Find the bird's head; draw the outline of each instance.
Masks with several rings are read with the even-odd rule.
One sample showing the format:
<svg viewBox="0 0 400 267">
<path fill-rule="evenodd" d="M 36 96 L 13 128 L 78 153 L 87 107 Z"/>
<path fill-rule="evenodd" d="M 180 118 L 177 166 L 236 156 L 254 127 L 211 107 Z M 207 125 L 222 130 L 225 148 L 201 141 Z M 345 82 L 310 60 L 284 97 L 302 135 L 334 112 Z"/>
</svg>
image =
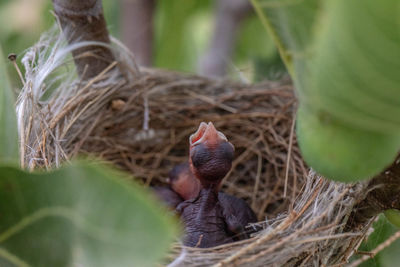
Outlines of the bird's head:
<svg viewBox="0 0 400 267">
<path fill-rule="evenodd" d="M 186 162 L 175 166 L 169 173 L 168 181 L 172 190 L 176 192 L 179 195 L 185 200 L 192 199 L 198 196 L 201 189 L 201 186 L 198 179 L 195 178 L 191 170 L 188 162 Z"/>
<path fill-rule="evenodd" d="M 189 137 L 190 147 L 189 165 L 196 178 L 200 180 L 200 182 L 204 188 L 208 188 L 211 186 L 217 188 L 221 181 L 231 168 L 234 155 L 234 147 L 227 139 L 224 134 L 216 130 L 214 126 L 210 121 L 208 124 L 202 122 L 196 132 Z"/>
</svg>

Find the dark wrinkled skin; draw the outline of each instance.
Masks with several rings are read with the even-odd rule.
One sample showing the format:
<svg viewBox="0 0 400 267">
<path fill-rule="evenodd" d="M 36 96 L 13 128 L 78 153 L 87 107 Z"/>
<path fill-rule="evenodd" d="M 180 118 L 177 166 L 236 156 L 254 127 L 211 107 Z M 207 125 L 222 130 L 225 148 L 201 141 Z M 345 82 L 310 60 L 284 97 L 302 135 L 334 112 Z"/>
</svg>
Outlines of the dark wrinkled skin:
<svg viewBox="0 0 400 267">
<path fill-rule="evenodd" d="M 258 229 L 246 228 L 250 223 L 257 223 L 257 218 L 253 210 L 249 207 L 245 201 L 241 199 L 223 192 L 219 192 L 218 199 L 223 211 L 223 216 L 230 232 L 235 233 L 234 240 L 240 240 L 249 238 L 251 233 L 255 232 Z"/>
<path fill-rule="evenodd" d="M 221 210 L 221 216 L 225 224 L 223 229 L 220 228 L 218 231 L 222 231 L 227 236 L 235 241 L 249 238 L 251 234 L 255 232 L 258 229 L 254 227 L 245 227 L 252 223 L 256 223 L 257 219 L 254 213 L 244 200 L 222 192 L 218 192 L 218 210 Z M 171 187 L 179 191 L 183 189 L 191 191 L 196 191 L 197 193 L 192 194 L 194 197 L 187 198 L 183 197 L 184 200 L 193 200 L 191 201 L 186 201 L 185 207 L 195 202 L 197 206 L 204 198 L 203 196 L 196 201 L 192 201 L 199 195 L 201 188 L 198 181 L 190 170 L 188 162 L 176 166 L 171 173 L 175 174 L 170 176 Z M 181 218 L 194 228 L 199 227 L 191 222 L 195 220 L 189 211 L 188 218 Z M 190 239 L 198 240 L 198 237 L 194 234 Z M 185 184 L 185 187 L 177 187 L 176 184 Z M 205 244 L 208 246 L 213 246 L 211 241 L 211 244 Z M 190 212 L 197 212 L 195 209 Z M 205 207 L 206 211 L 209 207 Z M 193 190 L 194 188 L 199 191 Z M 195 243 L 194 241 L 189 243 Z"/>
<path fill-rule="evenodd" d="M 185 201 L 178 205 L 177 212 L 181 214 L 181 218 L 185 225 L 185 235 L 182 243 L 186 246 L 204 248 L 211 247 L 227 243 L 233 242 L 233 234 L 228 230 L 223 210 L 218 200 L 218 192 L 211 188 L 207 189 L 202 189 L 197 198 Z"/>
<path fill-rule="evenodd" d="M 244 201 L 219 191 L 221 181 L 231 168 L 234 155 L 234 148 L 232 144 L 228 142 L 224 135 L 216 130 L 213 124 L 210 122 L 207 124 L 201 123 L 198 130 L 189 138 L 190 146 L 189 165 L 184 164 L 178 168 L 173 174 L 174 179 L 170 180 L 172 188 L 185 199 L 176 209 L 185 225 L 185 235 L 182 242 L 187 246 L 204 248 L 216 246 L 231 242 L 248 237 L 245 230 L 245 226 L 249 223 L 256 222 L 256 218 L 254 214 Z M 190 172 L 186 171 L 188 165 Z"/>
<path fill-rule="evenodd" d="M 200 144 L 191 149 L 190 154 L 191 159 L 193 166 L 193 171 L 194 175 L 198 177 L 204 188 L 206 188 L 208 183 L 214 183 L 219 180 L 222 180 L 224 176 L 228 173 L 231 168 L 234 151 L 233 147 L 230 143 L 226 142 L 222 142 L 215 148 L 210 148 L 203 144 Z"/>
<path fill-rule="evenodd" d="M 170 188 L 178 194 L 184 200 L 192 199 L 198 196 L 199 192 L 201 188 L 200 182 L 194 177 L 190 169 L 188 161 L 187 163 L 182 163 L 175 166 L 169 173 L 169 180 Z"/>
<path fill-rule="evenodd" d="M 158 198 L 167 205 L 170 209 L 174 210 L 183 200 L 176 192 L 171 189 L 167 187 L 153 187 L 153 190 Z"/>
<path fill-rule="evenodd" d="M 235 234 L 235 239 L 241 239 L 248 238 L 250 234 L 257 229 L 245 228 L 250 223 L 256 223 L 257 219 L 254 213 L 244 200 L 222 192 L 218 192 L 218 199 L 222 208 L 228 229 Z M 170 174 L 170 182 L 172 188 L 176 187 L 174 183 L 185 184 L 189 191 L 196 191 L 192 189 L 198 189 L 197 193 L 193 193 L 195 199 L 198 195 L 200 190 L 199 183 L 191 171 L 188 161 L 187 163 L 180 164 L 174 167 Z M 185 201 L 191 199 L 183 197 Z M 177 187 L 177 190 L 182 188 Z"/>
</svg>

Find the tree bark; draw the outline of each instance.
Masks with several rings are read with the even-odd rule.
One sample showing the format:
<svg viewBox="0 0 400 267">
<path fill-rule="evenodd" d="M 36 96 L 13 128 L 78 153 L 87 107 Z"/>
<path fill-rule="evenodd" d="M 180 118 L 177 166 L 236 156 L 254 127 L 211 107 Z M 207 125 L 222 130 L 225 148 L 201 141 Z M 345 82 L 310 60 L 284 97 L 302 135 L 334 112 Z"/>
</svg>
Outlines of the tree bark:
<svg viewBox="0 0 400 267">
<path fill-rule="evenodd" d="M 234 47 L 237 31 L 242 21 L 251 12 L 252 7 L 248 0 L 219 0 L 217 4 L 216 20 L 212 39 L 208 50 L 200 61 L 199 72 L 202 75 L 218 77 L 226 75 L 227 64 L 230 60 Z"/>
<path fill-rule="evenodd" d="M 347 225 L 347 229 L 356 230 L 361 226 L 366 224 L 369 221 L 382 212 L 389 209 L 396 209 L 400 210 L 400 157 L 398 157 L 394 163 L 388 168 L 386 170 L 375 177 L 369 182 L 368 188 L 365 199 L 356 205 L 350 217 Z"/>
<path fill-rule="evenodd" d="M 110 44 L 109 34 L 106 27 L 106 23 L 104 18 L 102 4 L 101 0 L 87 0 L 83 1 L 79 0 L 52 0 L 55 13 L 58 17 L 64 34 L 70 44 L 82 41 L 96 41 Z M 111 50 L 108 47 L 92 45 L 77 49 L 72 52 L 77 70 L 78 74 L 83 80 L 87 80 L 97 75 L 106 68 L 109 64 L 115 60 Z"/>
<path fill-rule="evenodd" d="M 155 5 L 155 0 L 123 0 L 121 3 L 121 14 L 122 36 L 122 41 L 133 53 L 137 62 L 143 66 L 151 66 L 153 59 L 153 17 Z"/>
</svg>

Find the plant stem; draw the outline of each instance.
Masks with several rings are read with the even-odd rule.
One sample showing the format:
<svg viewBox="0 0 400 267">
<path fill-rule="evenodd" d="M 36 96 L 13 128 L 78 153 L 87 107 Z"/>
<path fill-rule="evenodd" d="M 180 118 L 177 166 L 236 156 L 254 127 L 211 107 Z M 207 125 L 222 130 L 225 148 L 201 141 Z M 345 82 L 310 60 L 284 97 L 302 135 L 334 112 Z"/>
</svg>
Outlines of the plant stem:
<svg viewBox="0 0 400 267">
<path fill-rule="evenodd" d="M 213 35 L 208 49 L 204 56 L 201 59 L 199 67 L 199 73 L 203 75 L 217 77 L 223 77 L 226 73 L 228 64 L 230 61 L 231 55 L 233 51 L 237 32 L 242 22 L 252 11 L 252 5 L 246 0 L 219 0 L 217 3 Z"/>
<path fill-rule="evenodd" d="M 349 219 L 347 226 L 348 229 L 356 230 L 361 226 L 366 224 L 370 220 L 384 211 L 390 209 L 396 209 L 400 210 L 400 158 L 398 157 L 396 161 L 388 168 L 370 181 L 368 187 L 369 191 L 366 193 L 366 197 L 356 205 Z"/>
<path fill-rule="evenodd" d="M 139 65 L 148 66 L 152 66 L 153 54 L 153 17 L 155 10 L 155 0 L 138 0 L 134 1 L 130 0 L 124 0 L 120 2 L 121 8 L 121 16 L 122 38 L 124 43 L 134 55 Z"/>
<path fill-rule="evenodd" d="M 102 4 L 101 0 L 88 0 L 84 1 L 78 0 L 52 0 L 55 13 L 58 17 L 64 33 L 69 43 L 71 44 L 84 41 L 95 41 L 110 44 L 109 34 L 106 27 L 106 23 L 104 18 Z M 96 76 L 110 64 L 115 60 L 114 56 L 109 48 L 105 46 L 98 46 L 92 45 L 77 49 L 72 52 L 77 70 L 78 74 L 83 80 L 87 80 Z"/>
<path fill-rule="evenodd" d="M 292 59 L 284 45 L 282 41 L 274 29 L 271 23 L 267 17 L 262 10 L 262 8 L 259 3 L 258 0 L 250 0 L 253 6 L 255 11 L 259 17 L 264 27 L 269 34 L 273 40 L 285 65 L 289 73 L 293 80 L 295 78 L 294 75 L 293 64 Z"/>
</svg>

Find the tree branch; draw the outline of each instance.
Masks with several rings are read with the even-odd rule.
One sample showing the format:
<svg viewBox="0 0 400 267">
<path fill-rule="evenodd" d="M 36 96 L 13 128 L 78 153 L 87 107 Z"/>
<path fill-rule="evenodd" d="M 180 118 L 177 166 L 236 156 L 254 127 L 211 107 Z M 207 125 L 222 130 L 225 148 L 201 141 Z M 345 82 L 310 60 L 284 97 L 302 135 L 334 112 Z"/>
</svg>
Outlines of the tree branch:
<svg viewBox="0 0 400 267">
<path fill-rule="evenodd" d="M 153 17 L 155 5 L 154 0 L 123 0 L 121 3 L 121 15 L 122 37 L 124 44 L 132 51 L 135 56 L 135 58 L 140 65 L 147 66 L 151 66 L 153 57 Z"/>
<path fill-rule="evenodd" d="M 105 20 L 103 15 L 102 0 L 88 0 L 84 1 L 78 0 L 52 0 L 53 2 L 54 10 L 60 21 L 64 33 L 69 43 L 75 43 L 81 41 L 96 41 L 110 44 L 109 34 L 107 29 Z M 78 75 L 85 80 L 89 79 L 97 75 L 116 59 L 109 48 L 102 46 L 87 46 L 83 48 L 77 49 L 72 52 L 77 69 Z"/>
<path fill-rule="evenodd" d="M 237 31 L 242 21 L 251 11 L 252 7 L 248 0 L 219 0 L 217 4 L 217 9 L 215 26 L 213 36 L 208 50 L 200 61 L 199 72 L 201 74 L 209 76 L 222 76 L 226 74 L 227 62 L 229 62 L 234 46 Z"/>
<path fill-rule="evenodd" d="M 354 208 L 353 212 L 350 216 L 347 228 L 354 230 L 358 229 L 360 226 L 364 225 L 370 220 L 384 211 L 390 209 L 400 209 L 400 157 L 398 157 L 394 163 L 388 168 L 370 181 L 368 187 L 369 191 L 366 193 L 366 197 Z"/>
</svg>

